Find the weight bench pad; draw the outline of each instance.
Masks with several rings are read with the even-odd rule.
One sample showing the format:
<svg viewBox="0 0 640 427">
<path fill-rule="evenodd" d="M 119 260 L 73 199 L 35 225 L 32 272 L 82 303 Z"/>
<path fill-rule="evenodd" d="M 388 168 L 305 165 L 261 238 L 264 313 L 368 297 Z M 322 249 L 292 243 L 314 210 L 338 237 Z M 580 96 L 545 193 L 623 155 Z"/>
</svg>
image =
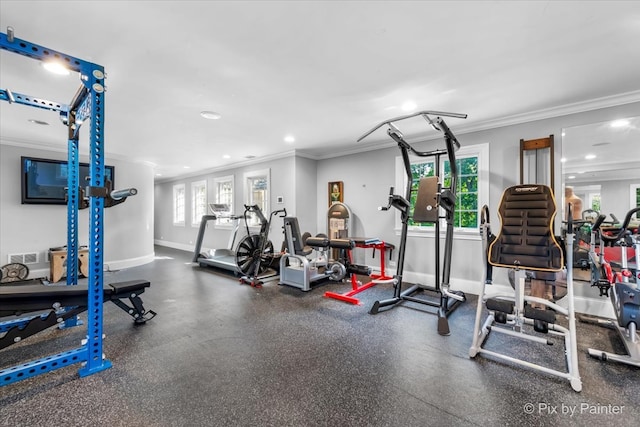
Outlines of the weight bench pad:
<svg viewBox="0 0 640 427">
<path fill-rule="evenodd" d="M 125 293 L 132 293 L 138 291 L 144 292 L 144 289 L 150 287 L 150 282 L 146 281 L 136 280 L 131 281 L 117 282 L 108 284 L 113 290 L 113 294 L 119 295 Z M 107 292 L 105 292 L 105 297 L 107 296 Z"/>
<path fill-rule="evenodd" d="M 348 239 L 329 239 L 325 237 L 309 237 L 306 242 L 307 246 L 316 247 L 342 249 L 351 249 L 355 247 L 355 241 Z"/>
<path fill-rule="evenodd" d="M 9 286 L 0 286 L 0 316 L 12 315 L 17 312 L 26 312 L 51 309 L 54 303 L 58 303 L 62 306 L 87 306 L 88 285 L 82 284 L 69 286 L 65 285 L 31 285 Z M 139 280 L 118 282 L 105 285 L 103 292 L 103 301 L 126 299 L 133 293 L 141 294 L 145 288 L 150 287 L 150 282 Z"/>
</svg>

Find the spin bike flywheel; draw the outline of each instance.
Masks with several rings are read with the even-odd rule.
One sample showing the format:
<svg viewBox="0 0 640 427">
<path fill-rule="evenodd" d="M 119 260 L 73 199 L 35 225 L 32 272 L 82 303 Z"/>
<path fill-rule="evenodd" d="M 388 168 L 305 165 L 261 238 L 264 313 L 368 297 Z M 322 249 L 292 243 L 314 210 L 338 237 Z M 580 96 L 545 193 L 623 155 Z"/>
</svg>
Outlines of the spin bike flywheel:
<svg viewBox="0 0 640 427">
<path fill-rule="evenodd" d="M 260 244 L 260 236 L 255 234 L 246 236 L 241 240 L 237 247 L 235 256 L 236 264 L 241 273 L 245 275 L 253 275 L 256 271 L 256 267 L 258 267 L 258 275 L 264 273 L 271 264 L 273 260 L 274 249 L 271 241 L 267 241 L 263 252 L 261 251 Z"/>
<path fill-rule="evenodd" d="M 11 263 L 6 265 L 2 266 L 1 270 L 2 274 L 0 281 L 0 284 L 2 284 L 21 281 L 26 279 L 29 274 L 29 269 L 26 265 L 19 263 Z"/>
</svg>

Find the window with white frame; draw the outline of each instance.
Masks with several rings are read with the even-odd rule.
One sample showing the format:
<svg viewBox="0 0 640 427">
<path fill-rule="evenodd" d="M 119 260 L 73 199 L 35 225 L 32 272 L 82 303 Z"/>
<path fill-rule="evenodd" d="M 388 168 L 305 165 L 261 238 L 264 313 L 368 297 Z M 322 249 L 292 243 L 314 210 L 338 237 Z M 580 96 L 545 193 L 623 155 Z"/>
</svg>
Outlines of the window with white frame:
<svg viewBox="0 0 640 427">
<path fill-rule="evenodd" d="M 640 207 L 640 184 L 631 184 L 630 187 L 630 203 L 631 209 L 635 208 L 636 207 Z M 640 217 L 637 212 L 634 216 L 636 219 Z"/>
<path fill-rule="evenodd" d="M 185 226 L 185 207 L 186 189 L 185 184 L 177 184 L 173 186 L 173 224 Z"/>
<path fill-rule="evenodd" d="M 229 206 L 229 214 L 232 215 L 234 211 L 234 207 L 233 203 L 234 199 L 234 175 L 215 178 L 214 180 L 215 192 L 215 199 L 217 204 L 223 204 Z M 218 218 L 215 222 L 219 225 L 232 223 L 230 218 Z"/>
<path fill-rule="evenodd" d="M 269 216 L 269 199 L 270 173 L 269 169 L 256 171 L 244 173 L 245 199 L 245 205 L 257 205 L 262 211 L 264 216 L 268 218 Z M 250 225 L 259 225 L 258 220 L 254 215 L 250 220 Z"/>
<path fill-rule="evenodd" d="M 191 226 L 199 226 L 203 215 L 207 214 L 207 187 L 206 180 L 191 182 Z"/>
<path fill-rule="evenodd" d="M 454 221 L 455 230 L 459 232 L 477 232 L 479 228 L 480 209 L 484 204 L 488 204 L 489 184 L 488 173 L 489 148 L 487 143 L 470 146 L 462 146 L 456 153 L 456 163 L 458 172 Z M 424 157 L 410 156 L 413 181 L 410 203 L 411 207 L 410 216 L 412 215 L 416 201 L 419 182 L 420 178 L 427 177 L 435 175 L 435 157 Z M 451 181 L 451 169 L 448 157 L 442 156 L 440 167 L 441 175 L 440 180 L 445 188 L 449 186 Z M 396 158 L 396 188 L 406 189 L 406 174 L 401 156 Z M 417 232 L 428 230 L 433 230 L 433 224 L 429 223 L 415 224 L 410 218 L 409 222 L 410 230 Z M 396 227 L 401 228 L 399 213 L 396 217 Z M 441 225 L 447 226 L 443 219 Z"/>
</svg>

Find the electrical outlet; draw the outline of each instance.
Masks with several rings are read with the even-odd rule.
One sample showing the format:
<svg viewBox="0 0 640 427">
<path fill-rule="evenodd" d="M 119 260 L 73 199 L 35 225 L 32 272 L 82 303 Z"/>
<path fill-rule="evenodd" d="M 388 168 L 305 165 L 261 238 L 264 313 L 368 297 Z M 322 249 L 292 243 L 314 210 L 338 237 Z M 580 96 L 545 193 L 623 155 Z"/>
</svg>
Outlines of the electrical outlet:
<svg viewBox="0 0 640 427">
<path fill-rule="evenodd" d="M 388 263 L 389 267 L 395 267 L 397 266 L 396 261 L 389 261 Z"/>
</svg>

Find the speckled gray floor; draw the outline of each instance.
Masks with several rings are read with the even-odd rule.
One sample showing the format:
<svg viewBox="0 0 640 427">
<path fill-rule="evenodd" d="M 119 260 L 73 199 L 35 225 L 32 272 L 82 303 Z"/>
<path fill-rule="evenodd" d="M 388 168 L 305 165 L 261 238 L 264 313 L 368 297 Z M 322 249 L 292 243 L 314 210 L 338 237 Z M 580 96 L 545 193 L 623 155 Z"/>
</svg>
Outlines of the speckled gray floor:
<svg viewBox="0 0 640 427">
<path fill-rule="evenodd" d="M 146 308 L 159 312 L 156 318 L 139 328 L 113 304 L 105 305 L 105 352 L 114 367 L 86 378 L 78 378 L 76 365 L 0 388 L 0 426 L 19 426 L 429 426 L 568 425 L 637 426 L 640 415 L 640 369 L 606 363 L 587 357 L 586 348 L 593 347 L 623 352 L 614 331 L 583 323 L 578 324 L 579 361 L 584 391 L 574 392 L 567 381 L 479 357 L 468 358 L 477 298 L 473 296 L 450 316 L 451 336 L 443 337 L 436 333 L 437 317 L 407 303 L 374 316 L 366 313 L 374 301 L 392 295 L 391 285 L 379 285 L 358 295 L 364 304 L 356 306 L 323 297 L 324 290 L 347 291 L 350 285 L 330 283 L 307 293 L 269 281 L 261 290 L 240 284 L 232 275 L 190 265 L 190 253 L 157 247 L 158 260 L 149 265 L 106 274 L 106 282 L 148 278 L 153 284 L 143 296 Z M 85 332 L 83 327 L 63 331 L 52 329 L 0 352 L 0 366 L 4 367 L 76 347 Z M 560 345 L 542 348 L 538 358 L 549 358 L 551 367 L 564 368 Z M 505 341 L 497 336 L 488 342 L 530 354 L 536 352 L 519 342 Z"/>
</svg>

